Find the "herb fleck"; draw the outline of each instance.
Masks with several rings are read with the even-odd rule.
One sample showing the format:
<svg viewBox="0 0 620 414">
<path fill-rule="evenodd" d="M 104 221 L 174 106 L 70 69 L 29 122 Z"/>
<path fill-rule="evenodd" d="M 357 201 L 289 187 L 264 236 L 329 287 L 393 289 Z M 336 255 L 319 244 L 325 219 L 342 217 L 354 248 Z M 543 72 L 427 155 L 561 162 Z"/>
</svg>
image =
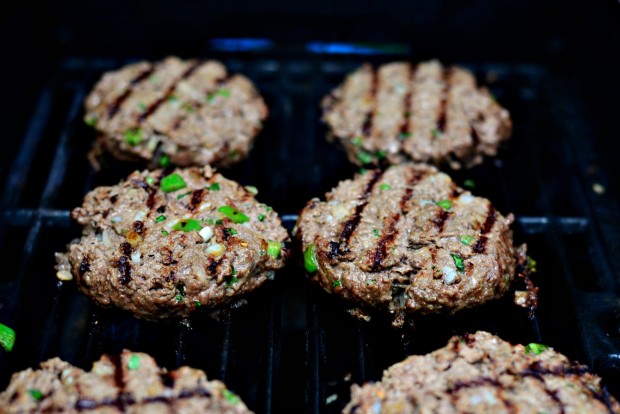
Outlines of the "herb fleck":
<svg viewBox="0 0 620 414">
<path fill-rule="evenodd" d="M 335 280 L 332 285 L 334 286 L 332 287 L 341 287 L 342 285 L 341 281 L 339 280 Z"/>
<path fill-rule="evenodd" d="M 380 185 L 380 189 L 383 190 L 387 190 L 391 189 L 391 186 L 389 184 L 383 183 Z"/>
<path fill-rule="evenodd" d="M 157 217 L 155 221 L 158 223 L 163 221 L 167 219 L 167 217 L 163 215 L 161 215 Z"/>
<path fill-rule="evenodd" d="M 28 389 L 27 391 L 33 399 L 37 401 L 41 401 L 43 399 L 43 395 L 41 391 L 37 389 Z"/>
<path fill-rule="evenodd" d="M 464 259 L 459 256 L 458 254 L 452 253 L 451 254 L 451 255 L 454 261 L 456 267 L 459 272 L 463 273 L 465 269 L 464 263 Z"/>
<path fill-rule="evenodd" d="M 222 392 L 222 394 L 226 400 L 230 402 L 231 404 L 235 404 L 239 402 L 241 400 L 240 399 L 236 394 L 229 390 L 225 389 Z"/>
<path fill-rule="evenodd" d="M 214 183 L 208 187 L 209 190 L 214 191 L 220 191 L 220 184 L 218 183 Z"/>
<path fill-rule="evenodd" d="M 451 209 L 452 205 L 451 201 L 448 199 L 444 199 L 446 200 L 441 200 L 435 203 L 437 206 L 441 207 L 446 210 L 447 210 Z"/>
<path fill-rule="evenodd" d="M 538 355 L 545 351 L 545 350 L 549 349 L 549 347 L 545 345 L 536 343 L 531 343 L 524 347 L 526 348 L 525 349 L 527 354 L 533 354 Z"/>
<path fill-rule="evenodd" d="M 460 238 L 461 243 L 468 246 L 471 245 L 472 241 L 474 240 L 474 236 L 468 235 L 461 235 Z"/>
<path fill-rule="evenodd" d="M 267 216 L 263 214 L 259 214 L 258 217 L 259 222 L 262 222 L 266 217 Z"/>
<path fill-rule="evenodd" d="M 140 364 L 140 358 L 138 355 L 132 354 L 129 359 L 128 364 L 128 369 L 131 370 L 136 370 L 139 368 Z"/>
</svg>

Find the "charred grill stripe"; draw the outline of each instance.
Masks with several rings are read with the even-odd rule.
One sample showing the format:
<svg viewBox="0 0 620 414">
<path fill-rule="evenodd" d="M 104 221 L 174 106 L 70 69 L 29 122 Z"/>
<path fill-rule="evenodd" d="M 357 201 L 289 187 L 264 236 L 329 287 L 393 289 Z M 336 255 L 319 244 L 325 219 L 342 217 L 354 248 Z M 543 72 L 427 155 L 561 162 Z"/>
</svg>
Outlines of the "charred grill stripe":
<svg viewBox="0 0 620 414">
<path fill-rule="evenodd" d="M 90 265 L 88 257 L 84 257 L 80 265 L 79 271 L 79 275 L 82 276 L 87 272 L 90 270 Z"/>
<path fill-rule="evenodd" d="M 217 79 L 214 85 L 214 87 L 208 90 L 206 94 L 212 93 L 220 89 L 225 86 L 230 80 L 233 76 L 232 74 L 228 74 L 225 76 Z M 187 115 L 178 115 L 174 120 L 170 129 L 174 131 L 179 129 L 184 121 L 187 119 Z M 198 111 L 204 106 L 203 102 L 196 101 L 192 103 L 195 110 Z"/>
<path fill-rule="evenodd" d="M 203 189 L 197 189 L 192 192 L 192 194 L 190 202 L 191 208 L 194 209 L 202 202 L 203 196 Z"/>
<path fill-rule="evenodd" d="M 381 268 L 381 263 L 387 255 L 388 249 L 394 242 L 399 232 L 398 229 L 398 225 L 401 218 L 406 216 L 409 211 L 410 206 L 408 205 L 413 193 L 413 187 L 426 176 L 426 173 L 416 173 L 418 174 L 413 174 L 408 178 L 405 192 L 400 201 L 399 206 L 400 212 L 395 213 L 390 219 L 386 230 L 381 236 L 374 251 L 370 255 L 372 262 L 372 271 L 377 271 Z"/>
<path fill-rule="evenodd" d="M 131 279 L 131 265 L 127 256 L 122 256 L 117 262 L 117 267 L 120 273 L 119 279 L 120 283 L 124 285 L 128 283 Z"/>
<path fill-rule="evenodd" d="M 161 402 L 167 405 L 171 406 L 175 401 L 180 400 L 194 398 L 209 398 L 213 396 L 207 389 L 201 388 L 197 388 L 192 390 L 184 390 L 180 392 L 178 396 L 174 397 L 162 396 L 148 397 L 143 399 L 139 402 L 128 396 L 120 397 L 113 399 L 107 398 L 97 401 L 90 399 L 81 398 L 76 401 L 75 408 L 77 411 L 88 410 L 92 410 L 103 407 L 112 406 L 121 409 L 126 409 L 133 406 Z M 169 385 L 167 388 L 171 388 Z"/>
<path fill-rule="evenodd" d="M 346 246 L 359 224 L 361 220 L 362 213 L 367 204 L 374 187 L 384 173 L 380 169 L 374 170 L 373 175 L 367 184 L 362 194 L 357 198 L 360 202 L 355 208 L 353 216 L 343 223 L 340 239 L 340 252 L 344 251 L 343 245 Z"/>
<path fill-rule="evenodd" d="M 403 121 L 400 128 L 401 140 L 401 148 L 403 143 L 408 137 L 412 128 L 411 123 L 411 106 L 413 98 L 413 93 L 415 74 L 417 70 L 417 65 L 413 67 L 409 64 L 408 66 L 409 70 L 407 86 L 407 91 L 404 97 L 403 117 Z"/>
<path fill-rule="evenodd" d="M 113 118 L 118 112 L 123 102 L 129 97 L 133 90 L 133 87 L 140 83 L 149 77 L 153 73 L 155 69 L 155 65 L 149 65 L 149 67 L 144 70 L 140 73 L 135 78 L 131 80 L 126 90 L 119 96 L 115 99 L 113 103 L 108 106 L 107 110 L 107 114 L 109 119 Z"/>
<path fill-rule="evenodd" d="M 172 83 L 165 92 L 163 96 L 158 99 L 147 108 L 143 113 L 138 116 L 137 121 L 138 123 L 142 123 L 149 117 L 170 97 L 177 87 L 180 82 L 185 79 L 191 76 L 204 62 L 200 61 L 196 61 L 191 64 L 183 73 L 183 74 Z"/>
<path fill-rule="evenodd" d="M 154 187 L 150 187 L 148 191 L 148 196 L 146 201 L 146 205 L 149 209 L 153 209 L 155 205 L 155 197 L 157 193 L 157 189 Z"/>
<path fill-rule="evenodd" d="M 496 221 L 497 218 L 495 209 L 490 203 L 487 212 L 487 216 L 484 224 L 482 229 L 482 233 L 476 244 L 474 245 L 473 250 L 474 252 L 479 254 L 485 252 L 486 243 L 488 238 L 487 234 L 491 231 Z"/>
<path fill-rule="evenodd" d="M 441 207 L 439 207 L 440 210 L 438 216 L 432 220 L 434 224 L 435 224 L 437 228 L 439 233 L 443 232 L 443 228 L 444 228 L 446 222 L 450 215 L 449 211 L 448 211 Z"/>
<path fill-rule="evenodd" d="M 445 132 L 446 123 L 447 119 L 447 108 L 449 104 L 450 93 L 451 85 L 451 68 L 446 68 L 443 70 L 442 81 L 443 86 L 441 99 L 440 104 L 438 109 L 437 122 L 437 128 L 441 133 Z"/>
<path fill-rule="evenodd" d="M 368 98 L 371 102 L 371 107 L 369 111 L 366 115 L 366 117 L 362 126 L 362 134 L 364 139 L 370 138 L 372 136 L 373 120 L 375 113 L 376 109 L 377 91 L 379 86 L 378 77 L 378 71 L 371 67 L 371 83 Z"/>
</svg>

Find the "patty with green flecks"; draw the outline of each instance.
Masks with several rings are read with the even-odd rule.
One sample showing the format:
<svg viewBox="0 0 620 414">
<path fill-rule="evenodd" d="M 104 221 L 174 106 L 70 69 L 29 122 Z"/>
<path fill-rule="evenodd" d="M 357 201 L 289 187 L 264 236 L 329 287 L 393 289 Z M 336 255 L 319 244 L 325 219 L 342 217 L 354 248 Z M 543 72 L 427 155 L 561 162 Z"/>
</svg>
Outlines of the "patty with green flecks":
<svg viewBox="0 0 620 414">
<path fill-rule="evenodd" d="M 446 346 L 426 355 L 412 356 L 388 368 L 379 382 L 352 386 L 351 400 L 342 412 L 346 414 L 382 414 L 425 413 L 451 414 L 462 413 L 490 414 L 503 413 L 541 414 L 562 413 L 620 413 L 620 404 L 602 387 L 600 378 L 592 373 L 584 366 L 570 360 L 563 355 L 542 344 L 513 345 L 487 332 L 480 331 L 474 334 L 451 338 Z"/>
<path fill-rule="evenodd" d="M 98 187 L 86 195 L 83 205 L 72 211 L 72 216 L 83 228 L 81 239 L 69 245 L 67 255 L 57 255 L 59 279 L 75 278 L 78 289 L 102 306 L 115 306 L 129 311 L 139 318 L 156 319 L 176 316 L 185 317 L 193 312 L 232 302 L 274 277 L 275 271 L 283 267 L 290 251 L 285 245 L 289 237 L 278 216 L 270 207 L 255 200 L 257 189 L 251 186 L 243 187 L 206 167 L 181 169 L 166 173 L 162 170 L 135 172 L 120 184 L 109 187 Z"/>
<path fill-rule="evenodd" d="M 302 241 L 305 267 L 311 279 L 329 292 L 347 299 L 355 306 L 380 308 L 391 312 L 397 325 L 402 323 L 404 314 L 450 312 L 475 306 L 506 294 L 516 275 L 516 256 L 525 254 L 513 246 L 511 224 L 514 216 L 503 217 L 487 200 L 456 186 L 449 176 L 430 166 L 406 163 L 383 170 L 369 170 L 357 175 L 354 179 L 343 181 L 327 195 L 325 202 L 315 198 L 307 203 L 297 222 L 296 236 Z"/>
<path fill-rule="evenodd" d="M 468 167 L 481 163 L 484 155 L 495 156 L 500 144 L 510 137 L 512 126 L 509 112 L 498 104 L 487 89 L 478 87 L 474 75 L 469 71 L 459 66 L 443 67 L 436 59 L 415 65 L 405 62 L 391 62 L 375 68 L 367 63 L 347 76 L 343 83 L 326 96 L 322 103 L 324 120 L 330 128 L 330 138 L 337 138 L 344 147 L 350 160 L 359 165 L 380 164 L 384 159 L 394 164 L 408 160 L 437 164 L 447 162 L 454 168 Z"/>
<path fill-rule="evenodd" d="M 85 122 L 97 131 L 97 145 L 121 159 L 145 159 L 152 165 L 165 165 L 169 163 L 180 166 L 229 165 L 246 158 L 268 112 L 266 105 L 249 79 L 239 74 L 229 74 L 223 64 L 217 61 L 182 60 L 172 56 L 158 62 L 138 62 L 104 74 L 85 101 Z"/>
<path fill-rule="evenodd" d="M 252 413 L 235 393 L 227 389 L 222 382 L 215 380 L 209 381 L 203 371 L 185 366 L 173 371 L 167 371 L 159 367 L 150 355 L 125 350 L 119 355 L 111 356 L 105 355 L 94 363 L 91 371 L 85 371 L 57 358 L 51 359 L 42 363 L 39 370 L 28 369 L 14 374 L 7 389 L 0 394 L 0 412 L 9 414 L 16 413 L 76 413 L 80 412 L 95 413 L 169 413 L 250 414 Z"/>
</svg>

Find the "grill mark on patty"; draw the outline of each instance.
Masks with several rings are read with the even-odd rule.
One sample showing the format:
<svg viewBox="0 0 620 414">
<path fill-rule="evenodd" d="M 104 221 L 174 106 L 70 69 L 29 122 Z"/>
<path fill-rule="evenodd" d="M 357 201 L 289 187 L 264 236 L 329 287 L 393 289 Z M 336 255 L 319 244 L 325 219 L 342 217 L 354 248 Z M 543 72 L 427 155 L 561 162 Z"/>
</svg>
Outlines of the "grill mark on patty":
<svg viewBox="0 0 620 414">
<path fill-rule="evenodd" d="M 474 252 L 479 254 L 484 252 L 486 248 L 486 243 L 488 239 L 487 235 L 492 229 L 496 221 L 497 217 L 495 208 L 489 203 L 489 206 L 487 210 L 487 216 L 484 224 L 482 229 L 482 233 L 480 237 L 474 246 L 473 249 Z"/>
<path fill-rule="evenodd" d="M 172 83 L 165 92 L 163 96 L 162 96 L 149 106 L 143 113 L 138 116 L 137 120 L 138 124 L 142 123 L 156 111 L 161 105 L 164 102 L 169 98 L 182 80 L 186 79 L 192 75 L 204 62 L 202 61 L 194 61 L 183 73 L 183 74 Z"/>
<path fill-rule="evenodd" d="M 117 262 L 117 267 L 120 273 L 119 280 L 121 284 L 126 285 L 131 279 L 131 265 L 127 256 L 122 256 Z"/>
<path fill-rule="evenodd" d="M 400 136 L 403 139 L 399 139 L 400 143 L 401 151 L 404 144 L 404 141 L 411 137 L 411 132 L 412 128 L 411 123 L 411 116 L 412 112 L 411 107 L 413 97 L 413 93 L 415 74 L 417 70 L 417 65 L 412 67 L 410 63 L 407 67 L 408 67 L 409 71 L 407 84 L 407 91 L 404 96 L 403 119 L 400 129 Z"/>
<path fill-rule="evenodd" d="M 408 204 L 413 194 L 413 187 L 423 179 L 428 174 L 425 172 L 411 175 L 407 180 L 406 185 L 406 190 L 399 203 L 399 212 L 393 214 L 389 221 L 386 231 L 382 233 L 376 247 L 370 256 L 372 262 L 371 271 L 377 271 L 381 268 L 381 263 L 386 257 L 388 253 L 388 247 L 393 245 L 398 234 L 399 233 L 398 226 L 400 219 L 406 217 L 409 211 L 409 207 Z"/>
<path fill-rule="evenodd" d="M 234 75 L 230 73 L 228 73 L 224 76 L 216 79 L 213 88 L 208 90 L 206 94 L 212 93 L 226 86 Z M 170 129 L 174 131 L 179 129 L 184 121 L 189 117 L 185 114 L 176 117 L 171 125 Z M 191 103 L 195 111 L 199 111 L 204 106 L 203 102 L 196 101 Z"/>
<path fill-rule="evenodd" d="M 192 192 L 192 194 L 190 202 L 190 206 L 193 211 L 202 201 L 203 197 L 203 189 L 197 189 Z"/>
<path fill-rule="evenodd" d="M 155 70 L 155 65 L 148 65 L 150 66 L 138 74 L 135 78 L 131 80 L 126 90 L 113 101 L 107 108 L 107 114 L 109 119 L 113 118 L 118 112 L 123 102 L 130 96 L 133 91 L 133 87 L 140 83 L 150 76 Z"/>
<path fill-rule="evenodd" d="M 447 120 L 447 109 L 449 104 L 451 84 L 451 76 L 452 72 L 451 68 L 444 68 L 442 75 L 442 94 L 438 110 L 437 119 L 436 126 L 437 124 L 437 130 L 443 134 L 445 131 Z"/>
<path fill-rule="evenodd" d="M 497 399 L 500 400 L 509 413 L 515 413 L 517 412 L 512 402 L 506 399 L 503 394 L 503 388 L 501 384 L 498 380 L 486 377 L 480 377 L 473 380 L 466 382 L 457 381 L 454 387 L 449 390 L 453 406 L 456 407 L 457 395 L 461 389 L 489 386 L 493 387 L 495 391 Z"/>
<path fill-rule="evenodd" d="M 364 139 L 370 138 L 372 137 L 373 119 L 376 111 L 377 91 L 379 87 L 379 79 L 378 72 L 372 67 L 370 71 L 371 75 L 371 79 L 369 93 L 368 98 L 371 102 L 371 108 L 367 114 L 362 126 L 362 134 Z"/>
<path fill-rule="evenodd" d="M 362 213 L 367 204 L 374 187 L 384 173 L 378 169 L 373 171 L 373 175 L 367 184 L 362 193 L 358 198 L 360 202 L 356 207 L 351 217 L 343 223 L 342 230 L 340 236 L 340 254 L 342 254 L 348 244 L 351 237 L 360 223 L 361 219 Z"/>
<path fill-rule="evenodd" d="M 132 407 L 139 406 L 159 402 L 164 403 L 172 409 L 173 405 L 176 401 L 194 398 L 211 398 L 212 394 L 207 389 L 201 388 L 196 388 L 192 390 L 182 390 L 177 397 L 167 397 L 163 395 L 145 398 L 140 401 L 135 401 L 132 397 L 126 396 L 122 399 L 118 398 L 106 398 L 100 401 L 96 401 L 91 399 L 87 399 L 81 398 L 77 400 L 74 407 L 77 411 L 98 409 L 99 408 L 112 406 L 121 409 L 126 409 Z M 173 386 L 167 386 L 170 390 Z"/>
<path fill-rule="evenodd" d="M 450 212 L 441 207 L 439 213 L 436 217 L 432 219 L 432 221 L 436 226 L 440 235 L 443 231 L 443 230 L 445 223 L 449 217 L 450 216 Z"/>
</svg>

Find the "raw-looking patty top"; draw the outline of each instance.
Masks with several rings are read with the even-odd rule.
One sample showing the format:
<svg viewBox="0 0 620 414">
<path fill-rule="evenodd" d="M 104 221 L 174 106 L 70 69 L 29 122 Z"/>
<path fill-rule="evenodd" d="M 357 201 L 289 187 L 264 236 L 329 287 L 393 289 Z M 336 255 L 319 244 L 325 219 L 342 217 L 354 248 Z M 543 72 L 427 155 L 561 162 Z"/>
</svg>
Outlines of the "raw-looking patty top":
<svg viewBox="0 0 620 414">
<path fill-rule="evenodd" d="M 85 120 L 99 132 L 98 143 L 121 159 L 138 158 L 158 162 L 163 158 L 168 162 L 182 166 L 197 165 L 226 165 L 239 161 L 247 156 L 255 136 L 260 130 L 268 112 L 264 102 L 250 81 L 242 75 L 228 73 L 224 65 L 217 61 L 182 60 L 175 57 L 171 57 L 159 62 L 139 62 L 105 74 L 97 84 L 85 101 Z"/>
<path fill-rule="evenodd" d="M 513 345 L 489 333 L 480 331 L 472 335 L 453 337 L 445 347 L 426 355 L 412 356 L 386 370 L 380 382 L 352 386 L 352 398 L 342 413 L 349 414 L 431 414 L 481 413 L 500 414 L 620 413 L 620 404 L 602 388 L 600 378 L 590 373 L 586 367 L 570 361 L 565 356 L 541 344 Z"/>
<path fill-rule="evenodd" d="M 513 220 L 512 214 L 505 218 L 486 199 L 477 197 L 455 185 L 449 176 L 430 166 L 406 163 L 384 170 L 370 170 L 358 175 L 352 180 L 343 181 L 326 196 L 326 201 L 312 199 L 302 211 L 298 220 L 296 236 L 302 241 L 306 262 L 314 257 L 318 268 L 309 276 L 326 290 L 358 303 L 384 308 L 392 312 L 399 322 L 403 312 L 434 313 L 444 311 L 452 312 L 479 304 L 502 295 L 507 291 L 515 276 L 515 254 L 510 226 Z"/>
<path fill-rule="evenodd" d="M 38 370 L 28 369 L 14 374 L 7 389 L 0 394 L 0 412 L 9 414 L 18 413 L 105 413 L 109 414 L 124 413 L 165 413 L 252 414 L 243 402 L 220 381 L 208 381 L 204 371 L 187 367 L 183 367 L 169 372 L 160 368 L 148 354 L 126 351 L 117 356 L 104 356 L 94 363 L 91 371 L 85 371 L 57 358 L 43 362 Z"/>
<path fill-rule="evenodd" d="M 322 105 L 324 111 L 323 118 L 330 128 L 331 136 L 337 137 L 343 145 L 351 161 L 359 165 L 376 164 L 385 158 L 393 164 L 409 159 L 414 161 L 436 163 L 449 162 L 454 169 L 464 165 L 468 167 L 480 163 L 483 155 L 495 156 L 500 143 L 509 138 L 511 131 L 511 122 L 508 111 L 501 107 L 486 89 L 477 87 L 475 78 L 468 70 L 455 66 L 447 68 L 434 60 L 414 65 L 403 62 L 395 62 L 382 65 L 375 69 L 369 64 L 364 65 L 349 75 L 343 83 L 324 98 Z"/>
<path fill-rule="evenodd" d="M 276 213 L 267 205 L 257 202 L 254 196 L 255 188 L 241 186 L 206 167 L 181 169 L 165 174 L 162 170 L 135 172 L 119 185 L 97 188 L 86 195 L 83 206 L 73 210 L 72 217 L 84 227 L 82 238 L 69 246 L 68 264 L 80 290 L 103 306 L 114 305 L 130 311 L 140 318 L 156 319 L 172 316 L 185 316 L 204 307 L 210 308 L 228 302 L 253 289 L 274 276 L 274 271 L 284 266 L 289 250 L 284 244 L 289 238 Z"/>
</svg>

